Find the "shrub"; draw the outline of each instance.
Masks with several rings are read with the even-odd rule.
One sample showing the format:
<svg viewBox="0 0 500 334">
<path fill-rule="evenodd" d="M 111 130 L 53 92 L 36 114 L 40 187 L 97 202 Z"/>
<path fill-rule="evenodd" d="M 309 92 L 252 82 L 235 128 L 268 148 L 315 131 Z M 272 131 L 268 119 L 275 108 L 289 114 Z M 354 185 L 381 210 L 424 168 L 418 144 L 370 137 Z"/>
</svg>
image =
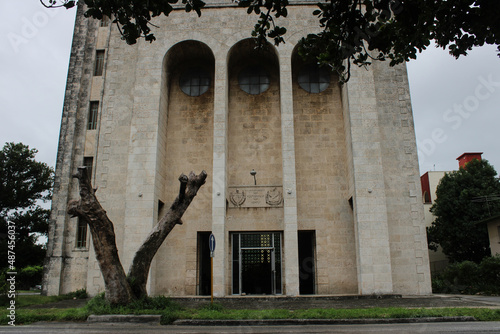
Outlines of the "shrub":
<svg viewBox="0 0 500 334">
<path fill-rule="evenodd" d="M 500 254 L 495 256 L 486 258 L 480 263 L 479 268 L 481 279 L 481 285 L 482 291 L 488 294 L 500 294 Z"/>
<path fill-rule="evenodd" d="M 133 314 L 142 313 L 146 310 L 168 312 L 179 309 L 179 306 L 169 298 L 164 296 L 150 297 L 132 301 L 128 304 L 124 306 L 112 305 L 105 299 L 105 294 L 101 293 L 93 298 L 87 303 L 86 308 L 90 314 Z"/>
<path fill-rule="evenodd" d="M 500 285 L 500 254 L 495 256 L 486 258 L 480 263 L 479 268 L 481 274 L 482 280 L 484 284 L 493 285 Z"/>
<path fill-rule="evenodd" d="M 27 266 L 17 271 L 16 280 L 16 290 L 28 290 L 32 287 L 41 284 L 43 275 L 43 266 Z"/>
<path fill-rule="evenodd" d="M 432 280 L 432 288 L 434 293 L 460 293 L 473 294 L 477 293 L 492 294 L 496 294 L 500 293 L 500 256 L 484 258 L 479 265 L 470 261 L 450 264 L 442 273 L 433 275 Z"/>
<path fill-rule="evenodd" d="M 479 278 L 479 266 L 475 263 L 471 261 L 462 261 L 464 262 L 450 264 L 443 272 L 443 276 L 447 281 L 451 282 L 455 285 L 460 286 L 473 286 L 478 284 Z"/>
<path fill-rule="evenodd" d="M 104 292 L 101 293 L 97 295 L 88 302 L 85 307 L 89 313 L 90 314 L 112 314 L 112 308 L 110 304 L 106 301 Z"/>
<path fill-rule="evenodd" d="M 88 298 L 88 293 L 87 295 L 86 289 L 80 289 L 73 292 L 71 292 L 65 295 L 66 297 L 74 299 L 84 299 Z"/>
</svg>

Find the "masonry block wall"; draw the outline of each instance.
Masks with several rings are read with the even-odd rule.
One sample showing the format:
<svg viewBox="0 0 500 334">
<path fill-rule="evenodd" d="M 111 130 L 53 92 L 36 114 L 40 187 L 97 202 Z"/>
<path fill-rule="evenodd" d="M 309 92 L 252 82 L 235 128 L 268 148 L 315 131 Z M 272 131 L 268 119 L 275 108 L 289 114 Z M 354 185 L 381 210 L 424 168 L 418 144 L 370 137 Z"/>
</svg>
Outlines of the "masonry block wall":
<svg viewBox="0 0 500 334">
<path fill-rule="evenodd" d="M 316 236 L 317 272 L 317 290 L 318 294 L 339 293 L 357 293 L 355 245 L 352 210 L 349 204 L 347 159 L 341 91 L 337 76 L 331 75 L 331 84 L 326 90 L 318 94 L 308 93 L 297 84 L 298 70 L 305 65 L 297 58 L 294 68 L 294 84 L 293 89 L 296 164 L 298 207 L 298 229 L 323 231 Z"/>
</svg>

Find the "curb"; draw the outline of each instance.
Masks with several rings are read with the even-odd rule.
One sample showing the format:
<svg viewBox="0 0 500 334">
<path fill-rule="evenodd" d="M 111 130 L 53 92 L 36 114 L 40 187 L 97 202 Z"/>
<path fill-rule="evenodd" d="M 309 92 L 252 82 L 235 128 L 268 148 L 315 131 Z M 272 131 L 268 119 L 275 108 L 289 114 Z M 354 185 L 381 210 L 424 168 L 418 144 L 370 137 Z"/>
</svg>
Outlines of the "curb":
<svg viewBox="0 0 500 334">
<path fill-rule="evenodd" d="M 160 324 L 161 315 L 91 315 L 87 318 L 87 322 L 100 323 L 143 323 Z"/>
<path fill-rule="evenodd" d="M 265 319 L 233 320 L 207 320 L 185 319 L 175 320 L 171 325 L 184 326 L 272 326 L 295 325 L 328 325 L 341 324 L 345 325 L 350 324 L 380 324 L 403 323 L 419 323 L 442 322 L 462 322 L 477 321 L 473 316 L 458 316 L 456 317 L 432 317 L 410 318 L 387 318 L 375 319 L 371 318 L 367 319 Z"/>
</svg>

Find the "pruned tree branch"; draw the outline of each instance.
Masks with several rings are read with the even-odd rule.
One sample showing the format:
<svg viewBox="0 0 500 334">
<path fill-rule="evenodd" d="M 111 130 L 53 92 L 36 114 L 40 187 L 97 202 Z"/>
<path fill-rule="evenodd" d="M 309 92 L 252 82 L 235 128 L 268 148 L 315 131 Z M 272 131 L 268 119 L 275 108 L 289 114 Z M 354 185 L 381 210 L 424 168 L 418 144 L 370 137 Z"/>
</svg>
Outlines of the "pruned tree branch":
<svg viewBox="0 0 500 334">
<path fill-rule="evenodd" d="M 156 225 L 145 240 L 135 255 L 128 274 L 128 279 L 136 296 L 146 295 L 146 285 L 150 267 L 153 258 L 164 241 L 176 224 L 182 224 L 181 218 L 196 195 L 201 186 L 205 183 L 207 175 L 203 170 L 198 176 L 192 172 L 187 176 L 183 174 L 179 177 L 180 184 L 179 193 L 169 209 Z"/>
<path fill-rule="evenodd" d="M 72 176 L 78 179 L 80 188 L 80 200 L 73 200 L 68 203 L 68 213 L 83 220 L 89 226 L 97 259 L 105 282 L 106 296 L 107 300 L 114 304 L 126 304 L 133 299 L 147 296 L 146 286 L 151 262 L 159 248 L 176 224 L 182 224 L 181 218 L 201 187 L 206 182 L 207 174 L 204 170 L 197 176 L 193 171 L 187 176 L 183 174 L 179 177 L 180 184 L 179 193 L 169 209 L 156 225 L 135 254 L 128 276 L 126 276 L 118 255 L 113 224 L 95 196 L 95 189 L 92 188 L 86 167 L 79 167 L 77 173 Z"/>
<path fill-rule="evenodd" d="M 115 235 L 113 225 L 106 213 L 95 196 L 95 192 L 91 185 L 86 167 L 79 167 L 77 173 L 72 176 L 78 179 L 80 188 L 80 200 L 68 202 L 68 213 L 81 219 L 88 224 L 92 237 L 95 252 L 103 277 L 105 284 L 106 297 L 109 302 L 113 304 L 125 304 L 134 298 L 131 288 L 127 282 L 125 272 L 120 261 L 116 244 Z"/>
</svg>

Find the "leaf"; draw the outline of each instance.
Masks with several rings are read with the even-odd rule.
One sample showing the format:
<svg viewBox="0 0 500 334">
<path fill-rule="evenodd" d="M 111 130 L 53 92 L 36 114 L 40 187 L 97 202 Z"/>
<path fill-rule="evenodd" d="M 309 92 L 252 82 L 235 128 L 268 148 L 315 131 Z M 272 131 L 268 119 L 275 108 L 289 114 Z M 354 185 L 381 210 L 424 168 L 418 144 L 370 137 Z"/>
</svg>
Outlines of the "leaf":
<svg viewBox="0 0 500 334">
<path fill-rule="evenodd" d="M 75 6 L 76 2 L 77 1 L 72 0 L 67 2 L 63 5 L 66 9 L 69 9 Z M 55 1 L 54 2 L 55 4 Z"/>
</svg>

